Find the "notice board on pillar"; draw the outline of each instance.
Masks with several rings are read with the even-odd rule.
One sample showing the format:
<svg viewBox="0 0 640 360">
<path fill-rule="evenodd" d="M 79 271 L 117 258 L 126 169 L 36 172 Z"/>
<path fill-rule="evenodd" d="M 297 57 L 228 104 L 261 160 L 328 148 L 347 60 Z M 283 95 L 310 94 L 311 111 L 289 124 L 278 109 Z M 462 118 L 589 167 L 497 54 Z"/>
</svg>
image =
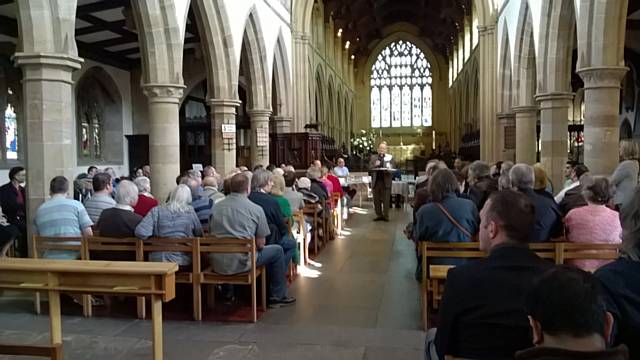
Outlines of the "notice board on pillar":
<svg viewBox="0 0 640 360">
<path fill-rule="evenodd" d="M 256 146 L 260 147 L 264 147 L 268 146 L 269 142 L 269 131 L 268 127 L 259 127 L 255 129 L 256 131 Z"/>
</svg>

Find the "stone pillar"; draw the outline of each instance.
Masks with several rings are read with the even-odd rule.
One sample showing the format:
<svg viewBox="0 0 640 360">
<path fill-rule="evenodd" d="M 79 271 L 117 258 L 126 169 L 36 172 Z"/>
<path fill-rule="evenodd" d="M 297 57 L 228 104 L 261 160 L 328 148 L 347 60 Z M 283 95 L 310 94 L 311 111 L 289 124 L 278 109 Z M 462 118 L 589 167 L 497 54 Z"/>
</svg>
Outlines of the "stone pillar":
<svg viewBox="0 0 640 360">
<path fill-rule="evenodd" d="M 619 162 L 619 117 L 620 85 L 621 81 L 628 70 L 628 67 L 612 66 L 599 66 L 580 69 L 576 71 L 584 81 L 584 102 L 585 106 L 584 113 L 584 133 L 585 137 L 584 148 L 584 155 L 585 163 L 589 168 L 591 173 L 597 175 L 611 175 Z"/>
<path fill-rule="evenodd" d="M 497 156 L 503 161 L 515 161 L 515 129 L 516 125 L 515 118 L 515 113 L 498 113 L 497 117 L 499 125 L 498 132 L 498 139 L 497 139 L 499 151 Z"/>
<path fill-rule="evenodd" d="M 28 224 L 32 224 L 36 210 L 49 196 L 49 183 L 54 176 L 63 175 L 70 181 L 70 192 L 73 192 L 73 173 L 77 160 L 76 156 L 75 108 L 72 73 L 81 67 L 83 59 L 67 54 L 15 53 L 15 64 L 21 68 L 23 75 L 23 107 L 26 148 L 27 188 L 27 204 Z M 26 226 L 30 230 L 32 226 Z"/>
<path fill-rule="evenodd" d="M 269 163 L 269 121 L 271 110 L 257 109 L 247 111 L 251 119 L 251 161 L 252 167 L 258 165 L 262 165 L 266 167 Z M 258 146 L 258 132 L 267 133 L 266 143 L 262 146 Z"/>
<path fill-rule="evenodd" d="M 150 164 L 152 171 L 151 181 L 152 185 L 152 192 L 159 201 L 163 201 L 175 187 L 175 179 L 180 173 L 179 110 L 179 105 L 185 86 L 177 84 L 145 84 L 141 87 L 148 99 L 149 133 L 149 146 Z"/>
<path fill-rule="evenodd" d="M 313 88 L 313 84 L 310 79 L 309 59 L 310 47 L 310 38 L 309 34 L 298 32 L 293 32 L 293 71 L 294 75 L 293 80 L 293 95 L 294 113 L 293 122 L 291 128 L 293 132 L 299 132 L 303 131 L 303 126 L 311 121 L 311 109 L 309 95 L 309 91 Z"/>
<path fill-rule="evenodd" d="M 287 133 L 291 132 L 291 130 L 293 119 L 292 117 L 284 116 L 273 116 L 274 128 L 274 132 L 279 133 Z"/>
<path fill-rule="evenodd" d="M 551 92 L 549 93 L 537 94 L 535 98 L 539 103 L 540 107 L 541 141 L 541 154 L 540 159 L 551 180 L 554 187 L 554 191 L 561 190 L 564 176 L 564 168 L 567 160 L 568 152 L 568 119 L 569 111 L 573 97 L 573 93 L 559 92 Z"/>
<path fill-rule="evenodd" d="M 536 154 L 537 150 L 536 143 L 536 131 L 538 107 L 534 105 L 525 105 L 511 108 L 515 113 L 516 135 L 516 163 L 526 163 L 532 165 L 536 162 Z"/>
<path fill-rule="evenodd" d="M 478 26 L 480 58 L 479 67 L 479 104 L 480 134 L 480 159 L 490 162 L 498 160 L 498 138 L 499 127 L 496 121 L 496 81 L 497 77 L 496 56 L 496 39 L 495 24 Z"/>
<path fill-rule="evenodd" d="M 223 176 L 236 167 L 236 159 L 237 155 L 236 150 L 236 133 L 233 133 L 233 138 L 223 138 L 222 125 L 232 124 L 236 124 L 236 108 L 242 104 L 239 100 L 216 99 L 211 99 L 207 102 L 211 108 L 211 131 L 212 137 L 211 141 L 212 151 L 212 163 L 218 173 L 222 174 Z"/>
</svg>

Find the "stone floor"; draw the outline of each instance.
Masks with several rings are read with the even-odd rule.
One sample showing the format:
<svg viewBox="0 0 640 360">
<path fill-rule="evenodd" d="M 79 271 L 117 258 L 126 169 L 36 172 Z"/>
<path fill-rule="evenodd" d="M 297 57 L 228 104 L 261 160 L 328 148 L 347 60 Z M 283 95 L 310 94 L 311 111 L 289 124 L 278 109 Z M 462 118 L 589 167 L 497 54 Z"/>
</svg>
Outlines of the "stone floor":
<svg viewBox="0 0 640 360">
<path fill-rule="evenodd" d="M 401 210 L 392 210 L 391 223 L 371 222 L 372 210 L 370 204 L 363 204 L 364 209 L 357 209 L 348 221 L 344 237 L 329 244 L 317 259 L 323 266 L 297 279 L 290 288 L 290 294 L 298 298 L 297 304 L 292 307 L 270 310 L 255 324 L 182 321 L 164 320 L 164 351 L 166 359 L 302 359 L 306 360 L 321 359 L 421 359 L 424 333 L 419 330 L 419 294 L 417 284 L 413 278 L 415 263 L 412 245 L 402 234 L 403 227 L 410 218 L 410 214 Z M 131 318 L 115 318 L 99 317 L 88 319 L 66 315 L 63 320 L 63 334 L 65 359 L 151 359 L 150 321 Z M 0 300 L 0 343 L 46 343 L 48 339 L 48 317 L 34 315 L 30 310 L 30 299 L 4 295 Z M 13 357 L 0 355 L 0 359 L 29 359 L 26 357 Z"/>
</svg>

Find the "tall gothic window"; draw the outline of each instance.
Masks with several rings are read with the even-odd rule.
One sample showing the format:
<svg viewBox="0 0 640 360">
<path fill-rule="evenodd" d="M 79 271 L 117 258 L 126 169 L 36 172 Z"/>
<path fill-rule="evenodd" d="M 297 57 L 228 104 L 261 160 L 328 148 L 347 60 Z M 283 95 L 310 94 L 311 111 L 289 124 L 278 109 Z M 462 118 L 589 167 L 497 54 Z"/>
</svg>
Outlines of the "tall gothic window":
<svg viewBox="0 0 640 360">
<path fill-rule="evenodd" d="M 22 136 L 20 133 L 19 124 L 22 120 L 21 103 L 20 72 L 15 69 L 10 61 L 5 57 L 0 54 L 0 144 L 0 165 L 5 166 L 12 166 L 18 164 L 21 159 Z"/>
<path fill-rule="evenodd" d="M 387 127 L 398 128 L 403 127 L 432 126 L 432 75 L 430 71 L 430 65 L 423 52 L 410 42 L 401 40 L 392 43 L 381 52 L 371 70 L 371 124 L 373 128 Z"/>
<path fill-rule="evenodd" d="M 11 102 L 7 102 L 5 111 L 4 112 L 4 122 L 5 158 L 8 160 L 18 160 L 18 134 L 17 119 L 16 112 L 14 106 Z M 10 96 L 14 94 L 11 88 L 8 88 L 8 95 Z"/>
</svg>

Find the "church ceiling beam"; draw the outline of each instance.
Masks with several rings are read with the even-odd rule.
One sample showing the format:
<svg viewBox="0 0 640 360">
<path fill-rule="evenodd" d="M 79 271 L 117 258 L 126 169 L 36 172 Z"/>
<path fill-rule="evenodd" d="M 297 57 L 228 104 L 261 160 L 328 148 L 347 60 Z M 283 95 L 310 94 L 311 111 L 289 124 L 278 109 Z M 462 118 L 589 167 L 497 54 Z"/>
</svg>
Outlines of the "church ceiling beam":
<svg viewBox="0 0 640 360">
<path fill-rule="evenodd" d="M 78 17 L 102 11 L 109 10 L 121 7 L 129 7 L 130 5 L 129 0 L 110 0 L 106 1 L 101 1 L 87 4 L 83 5 L 77 6 L 76 11 L 76 16 Z"/>
<path fill-rule="evenodd" d="M 102 31 L 105 29 L 102 26 L 94 25 L 84 27 L 80 28 L 76 28 L 75 33 L 76 36 L 80 36 L 89 34 Z M 117 21 L 112 21 L 111 23 L 115 26 L 124 27 L 126 24 L 126 20 L 119 20 Z"/>
<path fill-rule="evenodd" d="M 115 33 L 119 35 L 128 42 L 137 42 L 138 38 L 137 34 L 129 30 L 117 25 L 116 23 L 107 21 L 93 15 L 86 14 L 77 17 L 84 21 L 85 21 L 94 25 L 103 27 L 103 29 Z"/>
</svg>

